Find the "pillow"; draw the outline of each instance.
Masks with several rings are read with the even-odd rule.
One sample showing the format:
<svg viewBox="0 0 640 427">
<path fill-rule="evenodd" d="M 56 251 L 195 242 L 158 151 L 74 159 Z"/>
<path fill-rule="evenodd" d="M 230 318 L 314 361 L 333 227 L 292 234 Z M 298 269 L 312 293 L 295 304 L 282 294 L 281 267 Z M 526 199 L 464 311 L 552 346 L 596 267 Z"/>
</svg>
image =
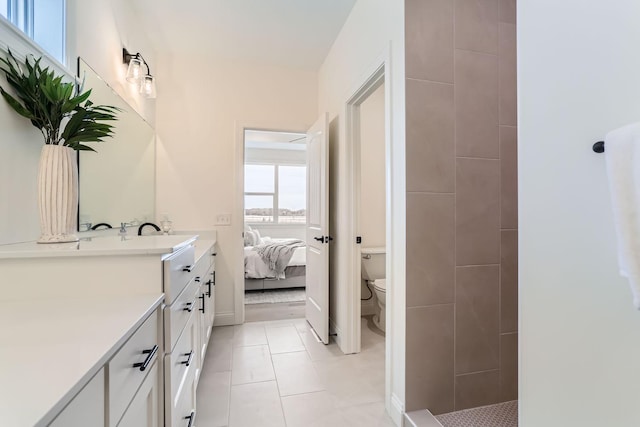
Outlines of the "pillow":
<svg viewBox="0 0 640 427">
<path fill-rule="evenodd" d="M 244 233 L 244 245 L 245 247 L 249 246 L 253 246 L 255 241 L 255 235 L 253 231 L 249 230 L 245 230 Z"/>
<path fill-rule="evenodd" d="M 255 239 L 254 246 L 261 245 L 264 243 L 262 238 L 261 237 L 259 230 L 255 229 L 256 230 L 252 230 L 253 234 L 255 235 Z"/>
</svg>

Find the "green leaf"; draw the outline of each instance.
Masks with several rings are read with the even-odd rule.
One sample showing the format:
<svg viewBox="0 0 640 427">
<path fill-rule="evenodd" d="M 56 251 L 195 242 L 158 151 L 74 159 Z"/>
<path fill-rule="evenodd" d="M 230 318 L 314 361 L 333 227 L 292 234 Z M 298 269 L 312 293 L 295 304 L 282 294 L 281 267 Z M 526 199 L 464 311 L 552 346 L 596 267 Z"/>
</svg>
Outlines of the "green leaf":
<svg viewBox="0 0 640 427">
<path fill-rule="evenodd" d="M 112 122 L 118 119 L 119 108 L 101 105 L 95 106 L 90 99 L 91 90 L 81 93 L 74 83 L 65 83 L 62 76 L 57 76 L 53 70 L 41 66 L 42 58 L 28 57 L 22 67 L 10 50 L 6 58 L 0 58 L 0 71 L 5 74 L 8 85 L 16 95 L 9 94 L 2 86 L 0 90 L 3 98 L 18 114 L 30 120 L 33 126 L 40 129 L 47 143 L 63 138 L 64 144 L 78 150 L 96 151 L 82 142 L 102 142 L 113 135 L 114 129 Z"/>
<path fill-rule="evenodd" d="M 0 91 L 3 97 L 7 102 L 17 113 L 26 118 L 31 119 L 35 118 L 30 111 L 25 108 L 14 98 L 3 89 L 0 86 Z"/>
</svg>

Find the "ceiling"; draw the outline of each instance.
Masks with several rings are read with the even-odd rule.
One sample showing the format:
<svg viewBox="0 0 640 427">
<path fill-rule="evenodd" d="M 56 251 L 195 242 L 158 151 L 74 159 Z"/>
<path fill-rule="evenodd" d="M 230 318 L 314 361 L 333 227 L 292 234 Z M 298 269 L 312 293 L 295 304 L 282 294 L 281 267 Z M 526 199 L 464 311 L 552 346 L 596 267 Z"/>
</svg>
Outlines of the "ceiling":
<svg viewBox="0 0 640 427">
<path fill-rule="evenodd" d="M 179 52 L 201 56 L 206 55 L 228 59 L 311 70 L 318 70 L 356 1 L 352 0 L 131 0 L 134 7 L 158 54 Z"/>
</svg>

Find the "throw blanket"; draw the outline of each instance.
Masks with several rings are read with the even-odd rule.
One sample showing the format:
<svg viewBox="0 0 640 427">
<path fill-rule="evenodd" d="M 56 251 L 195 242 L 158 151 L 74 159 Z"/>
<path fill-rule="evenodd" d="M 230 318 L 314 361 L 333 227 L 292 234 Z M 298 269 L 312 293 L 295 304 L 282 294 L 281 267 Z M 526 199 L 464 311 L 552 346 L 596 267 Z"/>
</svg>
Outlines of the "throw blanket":
<svg viewBox="0 0 640 427">
<path fill-rule="evenodd" d="M 306 246 L 305 241 L 295 239 L 290 241 L 278 242 L 254 247 L 254 249 L 261 257 L 271 270 L 275 271 L 279 275 L 283 274 L 296 248 Z"/>
</svg>

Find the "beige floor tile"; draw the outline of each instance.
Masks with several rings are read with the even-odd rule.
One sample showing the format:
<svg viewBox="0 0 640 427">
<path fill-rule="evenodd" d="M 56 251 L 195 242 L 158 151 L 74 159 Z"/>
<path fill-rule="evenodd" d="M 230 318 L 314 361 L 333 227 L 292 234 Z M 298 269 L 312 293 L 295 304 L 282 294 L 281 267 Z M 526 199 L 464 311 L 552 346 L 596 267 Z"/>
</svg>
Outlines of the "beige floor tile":
<svg viewBox="0 0 640 427">
<path fill-rule="evenodd" d="M 234 337 L 233 339 L 234 347 L 244 346 L 267 345 L 267 339 L 264 324 L 260 323 L 247 323 L 234 326 Z"/>
<path fill-rule="evenodd" d="M 237 347 L 233 349 L 232 368 L 232 384 L 234 385 L 275 380 L 275 374 L 273 368 L 268 345 L 258 346 Z"/>
<path fill-rule="evenodd" d="M 288 352 L 305 351 L 305 347 L 301 340 L 295 327 L 291 325 L 282 326 L 266 327 L 266 333 L 269 346 L 271 354 L 285 353 Z"/>
<path fill-rule="evenodd" d="M 310 358 L 305 350 L 300 352 L 296 352 L 277 354 L 272 355 L 273 364 L 275 372 L 279 390 L 281 396 L 286 396 L 320 391 L 324 389 L 321 381 L 317 374 Z"/>
<path fill-rule="evenodd" d="M 326 345 L 317 341 L 313 333 L 309 331 L 304 332 L 299 332 L 299 335 L 304 345 L 312 360 L 320 360 L 344 356 L 344 353 L 339 348 L 337 344 L 331 338 L 330 344 Z"/>
<path fill-rule="evenodd" d="M 331 394 L 335 402 L 335 407 L 343 407 L 384 401 L 384 381 L 382 386 L 378 387 L 372 387 L 372 384 L 379 384 L 375 377 L 380 374 L 374 371 L 369 367 L 372 366 L 363 359 L 355 357 L 355 355 L 348 355 L 337 358 L 314 361 L 314 366 L 323 383 L 325 390 Z"/>
<path fill-rule="evenodd" d="M 285 427 L 285 422 L 280 399 L 278 392 L 276 381 L 267 381 L 258 383 L 239 385 L 232 385 L 231 390 L 229 427 Z M 199 423 L 200 426 L 206 427 L 206 424 Z"/>
<path fill-rule="evenodd" d="M 362 352 L 355 355 L 344 355 L 333 340 L 328 346 L 318 342 L 305 319 L 286 320 L 248 323 L 229 328 L 216 328 L 205 362 L 198 391 L 198 426 L 203 427 L 261 427 L 284 426 L 291 427 L 347 427 L 360 426 L 385 427 L 394 425 L 384 411 L 384 337 L 367 326 L 367 318 L 362 321 Z M 218 371 L 226 368 L 226 372 Z"/>
<path fill-rule="evenodd" d="M 395 425 L 391 419 L 386 413 L 384 403 L 383 401 L 378 403 L 368 404 L 348 407 L 339 410 L 347 426 L 354 427 L 395 427 Z"/>
<path fill-rule="evenodd" d="M 232 340 L 234 335 L 234 326 L 217 326 L 213 328 L 211 340 L 217 341 L 224 340 Z"/>
<path fill-rule="evenodd" d="M 232 340 L 218 340 L 214 338 L 210 341 L 203 366 L 203 371 L 218 372 L 231 371 L 232 349 Z"/>
<path fill-rule="evenodd" d="M 299 319 L 294 320 L 294 325 L 298 331 L 299 332 L 308 332 L 312 329 L 310 325 L 305 318 L 301 318 Z"/>
<path fill-rule="evenodd" d="M 343 425 L 342 415 L 334 406 L 334 402 L 332 396 L 325 392 L 317 392 L 284 397 L 281 399 L 287 425 L 287 427 L 339 427 Z"/>
<path fill-rule="evenodd" d="M 197 394 L 197 417 L 199 425 L 209 427 L 224 427 L 228 425 L 229 419 L 229 409 L 231 381 L 231 372 L 203 372 L 198 385 Z"/>
</svg>

